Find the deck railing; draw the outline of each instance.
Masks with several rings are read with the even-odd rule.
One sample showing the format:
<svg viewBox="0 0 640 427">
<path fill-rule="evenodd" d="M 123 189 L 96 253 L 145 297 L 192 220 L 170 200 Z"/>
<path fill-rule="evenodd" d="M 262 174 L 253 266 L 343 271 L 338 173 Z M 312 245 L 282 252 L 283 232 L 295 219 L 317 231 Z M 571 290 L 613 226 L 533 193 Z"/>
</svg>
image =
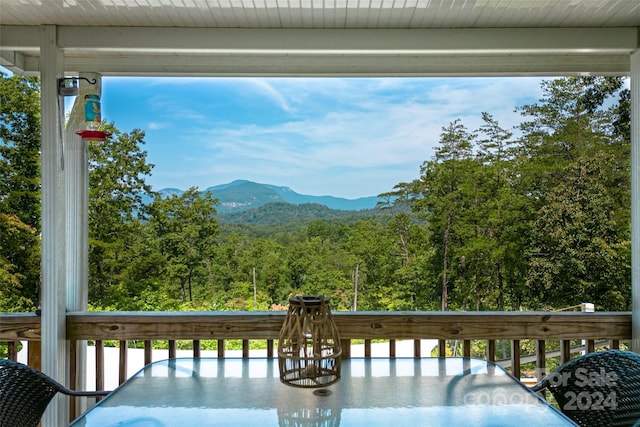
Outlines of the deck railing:
<svg viewBox="0 0 640 427">
<path fill-rule="evenodd" d="M 413 340 L 412 357 L 431 357 L 431 351 L 423 351 L 420 344 L 423 339 L 438 339 L 437 356 L 447 357 L 447 341 L 461 343 L 461 352 L 456 355 L 467 357 L 472 356 L 472 346 L 480 342 L 485 359 L 507 365 L 515 377 L 522 377 L 521 368 L 524 363 L 535 361 L 535 379 L 539 379 L 546 374 L 547 358 L 558 354 L 562 363 L 581 351 L 592 352 L 598 347 L 619 348 L 621 343 L 631 339 L 631 312 L 599 312 L 593 313 L 567 312 L 336 312 L 334 318 L 340 332 L 344 357 L 351 357 L 351 345 L 356 341 L 364 346 L 364 358 L 372 357 L 372 343 L 380 340 L 388 343 L 388 357 L 395 358 L 397 340 Z M 176 357 L 178 341 L 185 340 L 192 342 L 192 356 L 200 357 L 202 340 L 214 340 L 217 344 L 216 357 L 227 357 L 229 340 L 240 340 L 242 344 L 241 357 L 252 357 L 251 341 L 260 340 L 266 348 L 266 357 L 277 357 L 276 345 L 279 332 L 284 319 L 285 312 L 81 312 L 67 314 L 66 331 L 70 346 L 71 373 L 70 384 L 75 384 L 76 372 L 75 349 L 80 341 L 91 341 L 95 346 L 95 389 L 104 390 L 105 354 L 105 342 L 116 342 L 119 348 L 118 370 L 120 383 L 127 378 L 128 347 L 131 341 L 144 342 L 144 364 L 152 362 L 152 350 L 155 341 L 166 341 L 169 358 Z M 29 342 L 29 364 L 39 365 L 40 318 L 33 314 L 0 314 L 0 342 L 8 343 L 9 358 L 16 359 L 19 342 Z M 497 361 L 497 347 L 509 348 L 510 356 Z M 525 354 L 523 345 L 526 341 L 534 350 Z M 558 342 L 554 351 L 548 350 L 548 341 Z M 578 349 L 572 345 L 577 342 L 583 344 Z"/>
</svg>

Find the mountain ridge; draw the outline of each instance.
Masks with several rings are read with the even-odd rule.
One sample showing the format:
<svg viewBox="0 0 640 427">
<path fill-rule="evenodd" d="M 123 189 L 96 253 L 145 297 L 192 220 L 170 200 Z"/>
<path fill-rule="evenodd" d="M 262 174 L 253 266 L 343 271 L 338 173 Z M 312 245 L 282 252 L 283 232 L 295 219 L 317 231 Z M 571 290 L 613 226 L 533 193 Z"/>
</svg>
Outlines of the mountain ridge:
<svg viewBox="0 0 640 427">
<path fill-rule="evenodd" d="M 344 223 L 350 223 L 360 220 L 378 218 L 384 213 L 377 209 L 372 209 L 353 211 L 332 209 L 322 205 L 308 203 L 296 205 L 284 202 L 272 202 L 253 209 L 243 211 L 224 213 L 218 215 L 221 224 L 228 225 L 237 225 L 262 228 L 263 233 L 265 229 L 271 232 L 286 231 L 296 231 L 315 220 L 320 220 L 330 222 L 338 221 Z"/>
<path fill-rule="evenodd" d="M 373 209 L 381 199 L 376 196 L 363 197 L 355 199 L 349 199 L 327 195 L 319 196 L 301 194 L 296 192 L 289 187 L 258 183 L 247 180 L 239 179 L 228 183 L 211 186 L 200 192 L 203 193 L 209 192 L 220 201 L 216 207 L 219 213 L 231 213 L 255 209 L 270 203 L 288 203 L 293 205 L 312 204 L 322 205 L 334 210 L 355 211 Z M 158 191 L 164 197 L 175 195 L 179 196 L 185 191 L 175 188 L 164 188 Z"/>
</svg>

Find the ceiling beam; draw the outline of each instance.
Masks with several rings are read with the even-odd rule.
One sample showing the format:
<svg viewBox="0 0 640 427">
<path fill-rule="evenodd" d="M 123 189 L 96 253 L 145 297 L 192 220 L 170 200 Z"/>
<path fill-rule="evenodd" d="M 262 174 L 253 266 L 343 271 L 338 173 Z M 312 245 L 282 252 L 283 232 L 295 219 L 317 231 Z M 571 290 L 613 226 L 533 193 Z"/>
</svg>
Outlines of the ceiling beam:
<svg viewBox="0 0 640 427">
<path fill-rule="evenodd" d="M 408 29 L 246 29 L 60 26 L 58 30 L 58 44 L 65 54 L 65 70 L 72 72 L 99 72 L 105 75 L 287 75 L 395 76 L 410 75 L 434 76 L 451 75 L 548 75 L 589 74 L 612 75 L 628 74 L 630 70 L 629 56 L 639 47 L 638 28 L 564 28 Z M 39 71 L 38 26 L 3 26 L 1 30 L 0 53 L 2 64 L 30 74 Z M 12 50 L 22 55 L 20 64 L 11 64 Z"/>
<path fill-rule="evenodd" d="M 570 75 L 629 75 L 630 60 L 628 55 L 483 55 L 479 56 L 467 55 L 358 55 L 200 55 L 174 55 L 158 54 L 154 55 L 112 54 L 89 57 L 69 55 L 65 58 L 65 69 L 75 72 L 98 70 L 104 75 L 190 76 L 360 76 L 507 76 L 530 75 L 547 76 Z"/>
<path fill-rule="evenodd" d="M 292 52 L 348 54 L 386 52 L 449 54 L 454 53 L 498 53 L 508 51 L 522 53 L 566 53 L 580 51 L 606 53 L 630 53 L 638 48 L 638 29 L 630 27 L 620 28 L 531 28 L 437 29 L 271 29 L 195 28 L 119 27 L 99 27 L 63 26 L 58 28 L 58 45 L 65 50 L 94 51 L 107 51 L 204 52 L 266 52 L 281 53 Z M 0 47 L 37 49 L 37 26 L 3 26 Z"/>
</svg>

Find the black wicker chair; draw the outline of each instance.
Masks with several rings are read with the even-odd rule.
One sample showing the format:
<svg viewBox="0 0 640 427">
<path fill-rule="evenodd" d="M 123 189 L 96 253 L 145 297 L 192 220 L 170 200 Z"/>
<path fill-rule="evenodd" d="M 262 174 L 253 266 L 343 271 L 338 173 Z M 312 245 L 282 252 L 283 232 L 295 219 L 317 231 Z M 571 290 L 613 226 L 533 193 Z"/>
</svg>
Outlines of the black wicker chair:
<svg viewBox="0 0 640 427">
<path fill-rule="evenodd" d="M 76 391 L 68 389 L 41 372 L 23 364 L 7 359 L 0 359 L 0 427 L 36 427 L 46 408 L 56 393 L 60 392 L 72 396 L 102 396 L 107 395 L 109 391 Z"/>
<path fill-rule="evenodd" d="M 549 390 L 556 400 L 561 411 L 581 426 L 586 427 L 598 426 L 609 427 L 625 426 L 632 427 L 640 418 L 640 355 L 629 351 L 607 350 L 587 354 L 569 361 L 547 376 L 532 389 L 536 391 Z"/>
</svg>

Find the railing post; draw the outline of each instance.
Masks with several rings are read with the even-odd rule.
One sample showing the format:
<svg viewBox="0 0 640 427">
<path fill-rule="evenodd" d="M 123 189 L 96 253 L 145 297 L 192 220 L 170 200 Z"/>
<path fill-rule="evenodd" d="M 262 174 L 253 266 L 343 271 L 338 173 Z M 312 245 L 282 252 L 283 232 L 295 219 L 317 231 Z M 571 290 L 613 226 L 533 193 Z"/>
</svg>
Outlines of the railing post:
<svg viewBox="0 0 640 427">
<path fill-rule="evenodd" d="M 10 341 L 7 343 L 7 347 L 8 357 L 11 360 L 17 360 L 17 352 L 18 354 L 17 348 L 16 341 Z"/>
<path fill-rule="evenodd" d="M 267 358 L 273 358 L 274 356 L 274 342 L 272 339 L 268 339 L 267 342 Z"/>
<path fill-rule="evenodd" d="M 521 368 L 520 357 L 521 351 L 520 344 L 520 340 L 511 340 L 511 359 L 512 375 L 516 378 L 521 379 Z"/>
<path fill-rule="evenodd" d="M 152 349 L 153 349 L 151 340 L 145 340 L 144 343 L 144 364 L 146 365 L 151 363 L 152 361 Z"/>
<path fill-rule="evenodd" d="M 471 341 L 469 340 L 463 340 L 463 357 L 466 358 L 470 358 L 471 356 Z"/>
<path fill-rule="evenodd" d="M 119 345 L 119 384 L 122 384 L 127 378 L 127 340 L 120 340 Z"/>
<path fill-rule="evenodd" d="M 542 380 L 546 375 L 546 353 L 545 340 L 537 340 L 536 359 L 536 369 L 537 381 Z"/>
<path fill-rule="evenodd" d="M 218 339 L 217 342 L 217 357 L 220 358 L 224 358 L 225 356 L 225 340 L 222 339 Z"/>
<path fill-rule="evenodd" d="M 104 342 L 101 340 L 95 340 L 95 359 L 96 369 L 95 375 L 96 385 L 95 383 L 96 390 L 105 390 L 104 381 L 104 371 L 105 373 L 104 364 Z"/>
<path fill-rule="evenodd" d="M 77 389 L 78 379 L 78 351 L 77 347 L 78 341 L 74 340 L 69 342 L 69 383 L 71 389 Z M 84 408 L 77 407 L 78 398 L 74 397 L 69 397 L 69 412 L 70 420 L 74 420 L 82 412 L 86 411 L 86 405 L 83 404 Z M 84 378 L 86 368 L 80 373 Z M 82 365 L 86 365 L 83 360 Z M 83 356 L 86 357 L 86 351 Z"/>
<path fill-rule="evenodd" d="M 351 357 L 351 340 L 349 339 L 340 339 L 341 343 L 342 357 L 345 359 L 350 359 Z"/>
<path fill-rule="evenodd" d="M 27 357 L 28 361 L 27 364 L 32 367 L 36 369 L 41 370 L 42 346 L 42 341 L 28 341 Z"/>
<path fill-rule="evenodd" d="M 567 362 L 571 357 L 571 341 L 569 340 L 561 340 L 560 343 L 560 362 L 561 364 Z"/>
<path fill-rule="evenodd" d="M 488 340 L 487 347 L 487 353 L 488 361 L 495 362 L 496 358 L 495 340 Z"/>
</svg>

